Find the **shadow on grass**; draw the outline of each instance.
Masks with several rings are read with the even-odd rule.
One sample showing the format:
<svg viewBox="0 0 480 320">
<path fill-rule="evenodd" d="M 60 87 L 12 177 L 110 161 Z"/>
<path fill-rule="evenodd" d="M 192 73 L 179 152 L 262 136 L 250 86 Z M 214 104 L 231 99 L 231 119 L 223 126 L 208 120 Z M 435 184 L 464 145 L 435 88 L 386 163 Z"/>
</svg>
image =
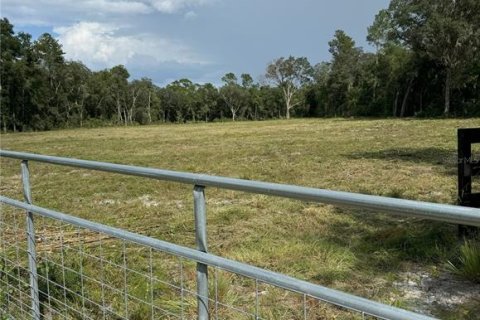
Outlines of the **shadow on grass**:
<svg viewBox="0 0 480 320">
<path fill-rule="evenodd" d="M 425 264 L 431 264 L 442 265 L 446 263 L 457 245 L 456 232 L 456 226 L 429 222 L 418 222 L 412 221 L 410 222 L 388 226 L 382 228 L 366 234 L 364 236 L 355 249 L 360 260 L 368 261 L 368 267 L 377 272 L 382 273 L 386 271 L 397 270 L 403 262 L 411 262 Z"/>
<path fill-rule="evenodd" d="M 404 262 L 418 262 L 423 265 L 428 264 L 442 265 L 457 251 L 459 243 L 457 236 L 457 225 L 391 215 L 339 209 L 335 209 L 336 213 L 349 215 L 352 222 L 346 225 L 344 222 L 332 223 L 331 241 L 348 244 L 356 255 L 358 260 L 357 267 L 363 270 L 367 269 L 376 273 L 395 270 Z M 355 159 L 375 159 L 396 162 L 409 162 L 415 164 L 425 164 L 435 167 L 440 173 L 450 176 L 457 176 L 457 150 L 433 147 L 426 148 L 394 148 L 350 154 L 346 156 Z M 397 195 L 393 190 L 391 194 L 384 195 L 396 198 L 403 198 L 399 190 Z M 351 230 L 353 224 L 355 231 Z M 356 240 L 351 242 L 352 237 Z"/>
<path fill-rule="evenodd" d="M 417 164 L 425 164 L 435 166 L 441 168 L 441 173 L 448 175 L 456 175 L 457 171 L 457 154 L 455 149 L 446 149 L 434 147 L 429 147 L 427 148 L 393 148 L 376 151 L 359 152 L 343 155 L 349 158 L 358 159 L 374 159 L 390 161 L 396 161 L 409 162 Z"/>
<path fill-rule="evenodd" d="M 341 215 L 348 215 L 351 219 L 347 222 L 343 220 L 335 221 L 330 225 L 331 229 L 326 240 L 349 248 L 356 255 L 356 262 L 353 269 L 367 271 L 367 274 L 375 274 L 382 275 L 399 269 L 404 262 L 419 263 L 423 265 L 433 264 L 442 265 L 452 257 L 459 245 L 456 225 L 410 218 L 405 218 L 377 213 L 355 211 L 340 209 L 334 209 Z"/>
</svg>

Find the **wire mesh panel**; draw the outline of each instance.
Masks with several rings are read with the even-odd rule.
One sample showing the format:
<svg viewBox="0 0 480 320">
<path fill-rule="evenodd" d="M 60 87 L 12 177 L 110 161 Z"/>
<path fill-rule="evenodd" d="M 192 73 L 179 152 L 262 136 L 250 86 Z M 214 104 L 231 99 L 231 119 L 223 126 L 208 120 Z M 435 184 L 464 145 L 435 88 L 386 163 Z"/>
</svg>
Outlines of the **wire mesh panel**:
<svg viewBox="0 0 480 320">
<path fill-rule="evenodd" d="M 316 319 L 365 319 L 369 318 L 376 319 L 359 311 L 333 305 L 306 294 L 300 292 L 296 292 L 280 287 L 265 283 L 259 280 L 232 273 L 218 268 L 211 268 L 213 277 L 210 288 L 212 288 L 210 296 L 211 306 L 209 314 L 211 319 Z"/>
<path fill-rule="evenodd" d="M 18 210 L 2 206 L 2 210 L 0 210 L 0 306 L 0 315 L 4 318 L 20 319 L 30 317 L 30 311 L 31 303 L 29 287 L 29 276 L 27 246 L 27 242 L 25 222 L 25 214 Z"/>
<path fill-rule="evenodd" d="M 195 319 L 197 315 L 196 263 L 152 248 L 97 232 L 73 226 L 58 220 L 35 216 L 39 300 L 42 319 Z M 219 268 L 209 266 L 209 315 L 211 319 L 316 319 L 334 316 L 340 319 L 361 319 L 363 314 L 335 307 L 305 294 L 290 291 L 264 283 L 258 280 L 229 272 Z M 1 250 L 1 308 L 4 318 L 18 319 L 31 317 L 31 305 L 26 234 L 25 212 L 2 205 L 0 221 L 2 227 L 0 232 Z"/>
<path fill-rule="evenodd" d="M 37 240 L 37 261 L 40 310 L 43 318 L 48 319 L 156 319 L 193 318 L 195 310 L 195 297 L 187 297 L 187 292 L 194 293 L 195 283 L 194 263 L 186 263 L 179 258 L 122 240 L 46 218 L 36 216 Z M 18 218 L 24 216 L 23 212 L 5 213 L 2 205 L 2 297 L 2 309 L 5 314 L 13 318 L 29 317 L 30 305 L 25 231 L 18 226 Z M 187 289 L 187 281 L 191 288 Z"/>
</svg>

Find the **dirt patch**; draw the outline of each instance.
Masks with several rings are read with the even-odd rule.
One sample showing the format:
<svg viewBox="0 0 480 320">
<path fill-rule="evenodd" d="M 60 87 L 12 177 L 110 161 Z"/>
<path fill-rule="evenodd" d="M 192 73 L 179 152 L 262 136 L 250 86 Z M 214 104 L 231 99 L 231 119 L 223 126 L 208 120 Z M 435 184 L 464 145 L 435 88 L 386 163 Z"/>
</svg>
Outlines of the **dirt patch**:
<svg viewBox="0 0 480 320">
<path fill-rule="evenodd" d="M 454 309 L 464 304 L 477 300 L 480 305 L 480 284 L 476 284 L 465 280 L 460 279 L 446 272 L 433 276 L 429 272 L 423 271 L 415 271 L 411 272 L 404 272 L 400 274 L 400 279 L 392 284 L 399 290 L 402 297 L 410 306 L 413 311 L 428 315 L 432 315 L 435 310 L 442 310 Z"/>
<path fill-rule="evenodd" d="M 149 195 L 144 195 L 140 197 L 137 199 L 141 201 L 143 206 L 148 208 L 153 207 L 158 207 L 160 204 L 160 202 L 153 200 L 151 196 Z"/>
<path fill-rule="evenodd" d="M 112 199 L 103 199 L 99 201 L 96 202 L 99 204 L 103 206 L 107 206 L 114 205 L 119 203 L 119 201 Z"/>
</svg>

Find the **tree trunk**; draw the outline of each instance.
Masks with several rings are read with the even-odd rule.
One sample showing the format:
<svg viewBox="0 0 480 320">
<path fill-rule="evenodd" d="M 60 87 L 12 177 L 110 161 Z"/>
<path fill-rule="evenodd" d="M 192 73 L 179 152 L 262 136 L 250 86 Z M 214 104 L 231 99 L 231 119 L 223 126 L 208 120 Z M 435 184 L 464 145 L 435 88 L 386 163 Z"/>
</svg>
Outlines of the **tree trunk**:
<svg viewBox="0 0 480 320">
<path fill-rule="evenodd" d="M 97 116 L 99 112 L 97 112 L 100 108 L 101 105 L 104 98 L 103 95 L 99 100 L 95 107 L 94 113 L 95 113 L 94 117 Z"/>
<path fill-rule="evenodd" d="M 448 115 L 450 111 L 450 100 L 451 72 L 451 68 L 447 67 L 446 71 L 445 84 L 444 110 L 444 115 Z"/>
<path fill-rule="evenodd" d="M 377 74 L 378 73 L 374 72 L 373 90 L 373 101 L 377 100 L 376 99 L 376 91 L 378 79 L 377 78 Z M 379 64 L 378 57 L 379 56 L 377 53 L 375 56 L 375 69 L 379 68 L 378 67 L 378 62 Z M 379 46 L 376 46 L 376 52 L 380 51 L 378 49 Z"/>
<path fill-rule="evenodd" d="M 80 127 L 83 127 L 83 119 L 84 111 L 85 97 L 86 96 L 82 95 L 81 103 L 79 105 L 80 121 Z"/>
<path fill-rule="evenodd" d="M 152 121 L 151 114 L 151 91 L 149 91 L 148 94 L 148 101 L 147 114 L 149 123 L 153 122 Z"/>
<path fill-rule="evenodd" d="M 397 89 L 396 91 L 395 98 L 393 106 L 393 117 L 397 117 L 398 106 L 399 90 Z"/>
<path fill-rule="evenodd" d="M 133 125 L 133 114 L 136 108 L 136 101 L 138 97 L 138 93 L 134 92 L 133 91 L 132 98 L 132 102 L 131 107 L 128 113 L 128 119 L 131 125 L 132 123 Z"/>
<path fill-rule="evenodd" d="M 123 110 L 124 121 L 124 125 L 127 126 L 128 122 L 128 120 L 126 108 Z"/>
<path fill-rule="evenodd" d="M 117 97 L 116 101 L 117 107 L 117 111 L 118 123 L 120 123 L 121 124 L 123 119 L 122 118 L 122 114 L 120 102 L 119 97 Z"/>
<path fill-rule="evenodd" d="M 423 89 L 420 93 L 419 104 L 419 113 L 422 113 L 423 111 L 423 96 L 424 94 Z"/>
<path fill-rule="evenodd" d="M 26 88 L 22 87 L 22 131 L 25 131 L 25 125 L 26 127 L 25 118 L 25 89 Z M 1 90 L 1 85 L 0 87 L 0 92 Z"/>
<path fill-rule="evenodd" d="M 68 127 L 69 125 L 70 119 L 70 115 L 72 107 L 71 107 L 70 103 L 67 103 L 66 118 L 66 123 Z M 78 105 L 77 101 L 74 102 L 75 108 L 76 109 L 78 109 Z"/>
<path fill-rule="evenodd" d="M 411 88 L 413 84 L 413 79 L 412 77 L 409 81 L 408 86 L 404 95 L 403 102 L 402 100 L 402 105 L 400 113 L 400 117 L 404 117 L 406 110 L 407 103 L 408 99 L 411 89 Z"/>
<path fill-rule="evenodd" d="M 346 108 L 342 108 L 342 116 L 345 117 L 346 115 L 350 115 L 351 111 L 350 98 L 350 93 L 353 86 L 354 85 L 350 82 L 352 81 L 348 81 L 347 88 L 346 98 L 346 102 L 345 104 Z"/>
<path fill-rule="evenodd" d="M 286 105 L 286 119 L 290 119 L 290 109 L 291 109 L 295 106 L 292 103 L 293 96 L 295 92 L 293 87 L 289 85 L 286 86 L 288 87 L 283 89 Z"/>
</svg>

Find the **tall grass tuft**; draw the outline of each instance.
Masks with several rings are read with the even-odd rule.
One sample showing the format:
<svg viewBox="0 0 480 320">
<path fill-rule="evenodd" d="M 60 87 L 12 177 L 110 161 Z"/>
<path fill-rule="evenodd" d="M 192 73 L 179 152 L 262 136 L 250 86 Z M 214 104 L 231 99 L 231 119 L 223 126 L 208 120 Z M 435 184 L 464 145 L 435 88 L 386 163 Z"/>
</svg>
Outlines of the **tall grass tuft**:
<svg viewBox="0 0 480 320">
<path fill-rule="evenodd" d="M 464 244 L 461 245 L 459 255 L 455 262 L 448 261 L 448 268 L 454 273 L 467 279 L 480 283 L 480 240 L 465 240 Z"/>
</svg>

